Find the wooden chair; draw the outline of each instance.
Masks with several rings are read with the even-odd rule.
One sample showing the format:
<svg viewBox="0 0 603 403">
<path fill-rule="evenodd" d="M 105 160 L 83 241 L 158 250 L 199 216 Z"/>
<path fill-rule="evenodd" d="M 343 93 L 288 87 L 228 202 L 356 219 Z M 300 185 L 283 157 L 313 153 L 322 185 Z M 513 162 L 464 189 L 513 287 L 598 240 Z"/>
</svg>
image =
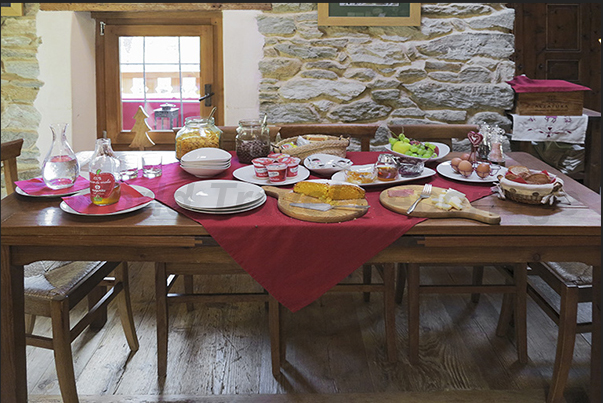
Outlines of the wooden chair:
<svg viewBox="0 0 603 403">
<path fill-rule="evenodd" d="M 420 265 L 400 263 L 397 269 L 396 292 L 395 303 L 401 303 L 406 283 L 408 282 L 409 324 L 409 357 L 412 364 L 418 362 L 420 320 L 419 315 L 419 298 L 421 294 L 434 293 L 438 294 L 461 293 L 471 293 L 471 302 L 478 303 L 481 293 L 503 293 L 512 297 L 509 301 L 514 302 L 518 313 L 515 317 L 518 345 L 518 358 L 521 363 L 527 362 L 527 339 L 524 343 L 526 329 L 525 320 L 526 310 L 525 305 L 526 295 L 524 291 L 525 277 L 525 271 L 519 267 L 513 271 L 508 271 L 501 267 L 495 267 L 505 276 L 505 284 L 497 285 L 482 285 L 485 264 L 473 266 L 473 270 L 471 284 L 460 285 L 454 284 L 446 284 L 424 285 L 420 284 Z M 407 137 L 423 141 L 431 141 L 442 142 L 452 147 L 452 139 L 465 139 L 470 131 L 478 131 L 480 126 L 461 124 L 448 124 L 444 125 L 428 124 L 422 125 L 388 125 L 389 129 L 396 134 L 404 132 Z M 445 265 L 457 265 L 463 262 L 450 262 Z M 499 328 L 502 327 L 499 320 Z"/>
<path fill-rule="evenodd" d="M 562 262 L 529 263 L 530 269 L 528 273 L 527 293 L 558 326 L 558 336 L 553 374 L 547 396 L 547 403 L 558 403 L 563 401 L 563 395 L 572 361 L 576 334 L 592 332 L 592 324 L 590 320 L 583 322 L 578 322 L 578 308 L 580 303 L 592 304 L 593 267 L 582 263 Z M 500 335 L 504 335 L 508 330 L 514 313 L 510 298 L 506 297 L 503 303 L 503 308 L 500 318 Z M 551 290 L 559 296 L 559 302 L 555 302 L 551 295 Z M 539 278 L 543 281 L 535 281 Z"/>
<path fill-rule="evenodd" d="M 159 378 L 164 378 L 167 374 L 168 338 L 169 330 L 169 305 L 180 303 L 185 303 L 188 311 L 192 311 L 195 303 L 237 303 L 262 302 L 267 305 L 269 318 L 269 330 L 271 345 L 272 372 L 275 377 L 280 373 L 281 363 L 284 359 L 285 350 L 281 341 L 281 331 L 280 320 L 281 307 L 277 300 L 264 291 L 251 290 L 246 292 L 228 293 L 201 293 L 194 290 L 194 276 L 220 275 L 250 275 L 236 263 L 195 264 L 168 263 L 156 263 L 157 342 L 157 369 Z M 235 151 L 236 126 L 218 126 L 223 132 L 221 139 L 221 148 L 230 151 Z M 170 291 L 178 277 L 183 277 L 184 293 L 176 293 Z M 270 132 L 272 137 L 276 136 L 279 128 L 271 125 Z"/>
<path fill-rule="evenodd" d="M 138 351 L 139 346 L 134 325 L 130 299 L 127 265 L 117 262 L 104 262 L 100 261 L 79 262 L 40 261 L 24 266 L 24 301 L 26 317 L 26 344 L 54 350 L 56 370 L 62 397 L 64 402 L 78 402 L 77 392 L 71 347 L 71 342 L 76 338 L 89 326 L 94 329 L 102 328 L 107 319 L 106 312 L 108 303 L 117 298 L 118 308 L 127 341 L 132 352 Z M 23 139 L 2 144 L 1 152 L 5 175 L 5 180 L 8 194 L 14 192 L 15 186 L 14 182 L 18 180 L 16 158 L 20 155 Z M 52 338 L 33 334 L 36 316 L 50 317 L 52 324 Z M 85 298 L 88 298 L 88 312 L 71 328 L 69 317 L 70 310 Z M 116 274 L 114 278 L 106 277 L 113 272 Z"/>
</svg>

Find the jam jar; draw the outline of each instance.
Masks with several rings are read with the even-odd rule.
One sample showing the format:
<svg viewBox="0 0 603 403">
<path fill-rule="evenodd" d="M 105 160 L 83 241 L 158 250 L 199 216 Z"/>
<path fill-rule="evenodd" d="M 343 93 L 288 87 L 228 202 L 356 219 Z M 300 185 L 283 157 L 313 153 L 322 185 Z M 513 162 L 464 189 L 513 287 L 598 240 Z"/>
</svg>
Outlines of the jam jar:
<svg viewBox="0 0 603 403">
<path fill-rule="evenodd" d="M 256 158 L 267 157 L 271 150 L 270 143 L 269 128 L 258 120 L 240 120 L 237 130 L 236 140 L 236 152 L 239 162 L 249 164 Z"/>
<path fill-rule="evenodd" d="M 376 165 L 377 173 L 377 178 L 382 181 L 391 181 L 395 180 L 398 174 L 398 169 L 397 162 L 395 156 L 388 154 L 380 154 L 377 161 Z"/>
<path fill-rule="evenodd" d="M 210 147 L 219 148 L 222 131 L 215 124 L 213 118 L 206 119 L 199 117 L 187 117 L 185 120 L 185 126 L 180 129 L 176 135 L 175 142 L 176 157 L 179 161 L 183 156 L 194 149 Z"/>
</svg>

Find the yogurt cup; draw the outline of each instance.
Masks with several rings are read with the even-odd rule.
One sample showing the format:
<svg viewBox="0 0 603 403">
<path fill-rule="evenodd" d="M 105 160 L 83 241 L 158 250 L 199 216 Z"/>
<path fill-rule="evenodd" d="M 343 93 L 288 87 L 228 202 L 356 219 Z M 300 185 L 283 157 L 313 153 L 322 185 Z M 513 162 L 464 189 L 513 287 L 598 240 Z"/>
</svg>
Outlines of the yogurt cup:
<svg viewBox="0 0 603 403">
<path fill-rule="evenodd" d="M 271 183 L 275 183 L 284 182 L 287 176 L 287 164 L 283 163 L 273 163 L 266 166 L 268 173 L 268 178 Z"/>
<path fill-rule="evenodd" d="M 259 178 L 268 178 L 269 176 L 267 168 L 267 165 L 274 163 L 275 159 L 262 157 L 263 158 L 256 158 L 252 160 L 252 163 L 254 167 L 255 175 Z"/>
<path fill-rule="evenodd" d="M 286 176 L 289 177 L 296 177 L 298 173 L 299 165 L 301 161 L 301 159 L 296 157 L 291 157 L 286 161 L 287 167 L 287 171 Z"/>
</svg>

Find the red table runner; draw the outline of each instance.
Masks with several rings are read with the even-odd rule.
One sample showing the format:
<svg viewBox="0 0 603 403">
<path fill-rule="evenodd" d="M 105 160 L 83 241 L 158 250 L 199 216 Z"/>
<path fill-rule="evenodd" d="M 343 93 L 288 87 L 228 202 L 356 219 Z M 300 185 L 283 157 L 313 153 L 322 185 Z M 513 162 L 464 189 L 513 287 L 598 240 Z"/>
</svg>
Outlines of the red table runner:
<svg viewBox="0 0 603 403">
<path fill-rule="evenodd" d="M 354 220 L 340 223 L 315 223 L 302 221 L 286 216 L 278 210 L 276 198 L 269 197 L 264 205 L 253 210 L 232 215 L 215 215 L 193 212 L 179 207 L 174 199 L 174 192 L 183 185 L 200 180 L 181 169 L 178 162 L 164 166 L 162 177 L 151 179 L 139 178 L 128 183 L 144 186 L 154 191 L 157 200 L 203 225 L 209 233 L 228 254 L 262 286 L 287 308 L 294 312 L 311 303 L 405 233 L 416 224 L 426 219 L 410 217 L 390 211 L 379 203 L 379 194 L 388 186 L 366 187 L 366 197 L 371 207 L 364 216 Z M 490 194 L 490 184 L 485 185 L 451 181 L 437 175 L 411 183 L 415 184 L 432 183 L 435 187 L 454 188 L 464 193 L 472 201 Z M 379 152 L 348 152 L 347 157 L 357 164 L 375 163 Z M 223 173 L 211 179 L 233 179 L 232 172 L 242 166 L 234 156 L 231 167 Z M 318 178 L 310 175 L 310 179 Z"/>
</svg>

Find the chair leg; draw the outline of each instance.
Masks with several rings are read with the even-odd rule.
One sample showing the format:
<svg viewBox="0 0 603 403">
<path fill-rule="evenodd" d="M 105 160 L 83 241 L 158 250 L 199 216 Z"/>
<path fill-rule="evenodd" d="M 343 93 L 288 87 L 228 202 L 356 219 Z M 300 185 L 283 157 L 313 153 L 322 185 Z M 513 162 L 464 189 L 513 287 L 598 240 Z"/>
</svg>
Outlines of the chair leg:
<svg viewBox="0 0 603 403">
<path fill-rule="evenodd" d="M 368 264 L 364 264 L 363 267 L 363 283 L 366 285 L 370 285 L 372 281 L 372 265 Z M 364 292 L 363 295 L 365 303 L 370 301 L 370 292 Z"/>
<path fill-rule="evenodd" d="M 25 314 L 25 333 L 28 334 L 33 334 L 34 326 L 35 328 L 36 315 Z"/>
<path fill-rule="evenodd" d="M 481 286 L 483 283 L 484 266 L 475 266 L 473 267 L 472 278 L 472 284 L 476 286 Z M 471 301 L 474 303 L 478 303 L 480 298 L 481 293 L 472 293 L 471 296 Z"/>
<path fill-rule="evenodd" d="M 269 299 L 269 328 L 271 351 L 271 357 L 272 373 L 275 378 L 280 374 L 280 370 L 285 359 L 286 346 L 283 335 L 281 312 L 281 305 L 274 297 L 270 296 Z"/>
<path fill-rule="evenodd" d="M 527 263 L 514 265 L 513 275 L 516 287 L 514 310 L 514 319 L 516 335 L 516 341 L 518 353 L 518 359 L 521 364 L 526 364 L 528 360 L 527 345 Z"/>
<path fill-rule="evenodd" d="M 62 301 L 55 301 L 51 302 L 51 316 L 53 339 L 53 349 L 59 386 L 64 403 L 78 403 L 78 400 L 71 347 L 71 342 L 69 318 L 69 305 L 67 299 Z"/>
<path fill-rule="evenodd" d="M 390 263 L 391 264 L 384 264 L 382 269 L 383 273 L 384 297 L 384 315 L 385 329 L 387 352 L 388 362 L 397 362 L 397 351 L 395 317 L 395 265 Z"/>
<path fill-rule="evenodd" d="M 167 292 L 167 285 L 166 264 L 157 262 L 155 265 L 156 317 L 157 335 L 157 369 L 159 377 L 165 377 L 167 372 L 167 360 L 168 338 L 168 315 Z"/>
<path fill-rule="evenodd" d="M 575 344 L 577 324 L 578 298 L 578 293 L 576 288 L 563 287 L 560 294 L 561 298 L 557 346 L 553 374 L 549 391 L 547 398 L 547 403 L 559 403 L 563 401 L 563 394 L 572 362 Z"/>
<path fill-rule="evenodd" d="M 508 332 L 511 325 L 512 320 L 513 316 L 513 298 L 512 294 L 504 294 L 503 297 L 499 318 L 496 330 L 496 335 L 500 337 L 505 336 Z"/>
<path fill-rule="evenodd" d="M 88 309 L 90 310 L 104 297 L 107 292 L 107 286 L 97 286 L 88 293 L 87 297 L 88 305 Z M 103 306 L 97 311 L 96 318 L 90 323 L 89 327 L 94 330 L 98 330 L 102 329 L 107 321 L 108 316 L 107 313 L 107 306 Z"/>
<path fill-rule="evenodd" d="M 419 298 L 420 276 L 420 264 L 411 263 L 407 267 L 408 319 L 409 347 L 409 360 L 412 365 L 419 363 L 419 351 L 420 311 Z"/>
<path fill-rule="evenodd" d="M 194 286 L 193 277 L 192 275 L 184 275 L 183 277 L 184 285 L 184 289 L 186 294 L 193 294 L 194 290 Z M 186 305 L 188 312 L 192 312 L 194 309 L 194 303 L 190 302 L 186 303 Z"/>
<path fill-rule="evenodd" d="M 117 297 L 117 305 L 123 329 L 130 348 L 133 353 L 139 350 L 139 344 L 135 327 L 131 302 L 129 283 L 129 275 L 127 262 L 122 262 L 115 270 L 116 283 L 122 282 L 123 288 Z"/>
<path fill-rule="evenodd" d="M 395 297 L 395 302 L 399 305 L 402 301 L 404 293 L 404 289 L 406 285 L 407 267 L 405 263 L 396 263 L 397 269 L 396 286 Z"/>
</svg>

